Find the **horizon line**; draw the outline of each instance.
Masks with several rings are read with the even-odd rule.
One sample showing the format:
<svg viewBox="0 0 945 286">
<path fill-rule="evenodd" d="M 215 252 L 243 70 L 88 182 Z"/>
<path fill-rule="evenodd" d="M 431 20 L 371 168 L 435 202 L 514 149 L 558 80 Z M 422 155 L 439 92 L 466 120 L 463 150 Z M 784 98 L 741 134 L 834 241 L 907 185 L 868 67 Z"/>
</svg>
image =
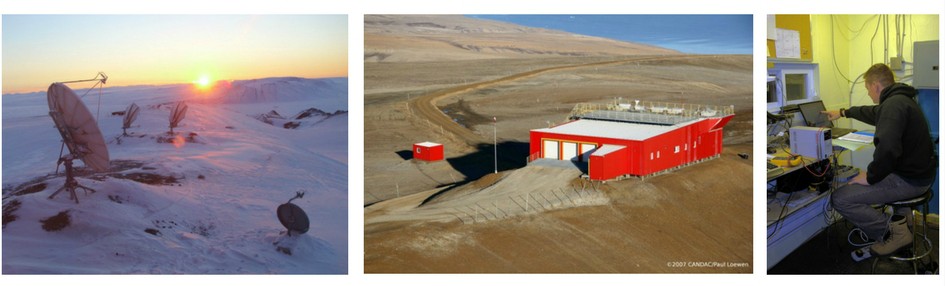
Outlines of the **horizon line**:
<svg viewBox="0 0 945 286">
<path fill-rule="evenodd" d="M 344 76 L 311 77 L 293 76 L 276 76 L 257 78 L 235 79 L 222 79 L 213 81 L 214 83 L 222 81 L 232 82 L 235 81 L 255 80 L 275 78 L 292 78 L 315 79 L 345 78 L 349 76 Z M 103 86 L 102 89 L 125 87 L 136 87 L 159 86 L 182 85 L 186 85 L 195 84 L 192 82 L 174 82 L 172 83 L 152 83 L 119 85 L 107 86 Z M 42 92 L 46 90 L 35 90 L 33 91 L 23 91 L 3 92 L 0 96 L 11 95 L 26 94 Z M 59 82 L 51 82 L 50 85 Z"/>
</svg>

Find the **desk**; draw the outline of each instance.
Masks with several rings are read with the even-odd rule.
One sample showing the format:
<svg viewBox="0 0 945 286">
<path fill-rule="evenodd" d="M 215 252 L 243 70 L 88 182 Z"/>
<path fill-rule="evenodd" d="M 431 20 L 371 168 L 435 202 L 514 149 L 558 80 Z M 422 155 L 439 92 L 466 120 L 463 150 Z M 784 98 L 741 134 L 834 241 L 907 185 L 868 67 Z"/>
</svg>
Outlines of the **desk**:
<svg viewBox="0 0 945 286">
<path fill-rule="evenodd" d="M 804 191 L 799 191 L 791 194 L 781 193 L 776 193 L 774 198 L 768 199 L 767 256 L 767 268 L 771 268 L 805 242 L 836 221 L 837 216 L 833 210 L 825 213 L 830 192 L 821 193 Z M 777 221 L 783 209 L 784 213 L 782 220 Z M 789 196 L 785 210 L 781 207 Z"/>
<path fill-rule="evenodd" d="M 826 211 L 828 205 L 830 191 L 821 193 L 802 190 L 790 193 L 777 192 L 767 197 L 767 268 L 771 268 L 801 245 L 837 220 L 839 216 L 834 210 Z M 804 167 L 819 162 L 812 158 L 804 158 L 802 165 L 785 169 L 781 174 L 768 176 L 769 183 L 779 177 L 799 171 L 807 172 Z M 831 192 L 836 186 L 831 186 Z"/>
</svg>

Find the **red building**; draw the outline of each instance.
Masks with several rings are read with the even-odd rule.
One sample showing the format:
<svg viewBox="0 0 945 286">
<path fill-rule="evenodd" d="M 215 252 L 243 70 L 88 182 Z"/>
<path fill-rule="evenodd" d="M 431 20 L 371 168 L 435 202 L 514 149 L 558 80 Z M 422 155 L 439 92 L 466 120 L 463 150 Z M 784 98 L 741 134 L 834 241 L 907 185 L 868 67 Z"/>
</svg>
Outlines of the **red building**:
<svg viewBox="0 0 945 286">
<path fill-rule="evenodd" d="M 413 144 L 413 158 L 425 161 L 438 161 L 444 159 L 444 148 L 442 144 L 428 142 L 419 143 Z"/>
<path fill-rule="evenodd" d="M 722 129 L 735 114 L 716 115 L 720 112 L 680 114 L 631 112 L 627 111 L 597 111 L 584 113 L 576 120 L 549 128 L 530 130 L 530 152 L 532 160 L 539 158 L 585 162 L 588 164 L 588 176 L 594 180 L 607 180 L 626 175 L 635 176 L 646 176 L 714 157 L 722 152 Z"/>
</svg>

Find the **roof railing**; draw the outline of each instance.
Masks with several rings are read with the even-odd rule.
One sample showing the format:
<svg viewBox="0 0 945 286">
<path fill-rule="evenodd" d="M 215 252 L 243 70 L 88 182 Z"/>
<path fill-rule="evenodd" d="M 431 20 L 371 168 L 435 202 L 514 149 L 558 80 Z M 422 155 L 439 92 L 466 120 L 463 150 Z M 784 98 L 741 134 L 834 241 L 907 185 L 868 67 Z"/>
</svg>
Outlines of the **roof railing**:
<svg viewBox="0 0 945 286">
<path fill-rule="evenodd" d="M 671 122 L 699 118 L 705 118 L 722 117 L 734 114 L 734 106 L 719 106 L 685 103 L 677 103 L 642 101 L 636 100 L 631 103 L 626 103 L 616 100 L 613 104 L 591 103 L 579 103 L 573 108 L 568 117 L 569 120 L 583 118 L 589 114 L 594 113 L 594 117 L 600 119 L 606 119 L 622 121 L 633 121 L 650 122 L 668 124 Z"/>
</svg>

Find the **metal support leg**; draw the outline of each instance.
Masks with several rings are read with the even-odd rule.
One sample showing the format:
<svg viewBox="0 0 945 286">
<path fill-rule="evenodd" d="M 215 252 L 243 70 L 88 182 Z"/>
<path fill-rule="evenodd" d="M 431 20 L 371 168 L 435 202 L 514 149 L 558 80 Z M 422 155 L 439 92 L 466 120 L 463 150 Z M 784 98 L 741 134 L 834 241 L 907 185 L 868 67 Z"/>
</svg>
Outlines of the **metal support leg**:
<svg viewBox="0 0 945 286">
<path fill-rule="evenodd" d="M 66 174 L 66 179 L 64 185 L 51 195 L 47 198 L 52 199 L 57 195 L 64 190 L 70 192 L 70 198 L 74 200 L 78 204 L 79 202 L 77 194 L 75 192 L 76 188 L 83 189 L 87 194 L 90 192 L 95 193 L 95 190 L 77 183 L 79 182 L 74 178 L 73 171 L 73 167 L 72 162 L 73 158 L 63 158 L 59 160 L 61 160 L 64 162 Z"/>
</svg>

